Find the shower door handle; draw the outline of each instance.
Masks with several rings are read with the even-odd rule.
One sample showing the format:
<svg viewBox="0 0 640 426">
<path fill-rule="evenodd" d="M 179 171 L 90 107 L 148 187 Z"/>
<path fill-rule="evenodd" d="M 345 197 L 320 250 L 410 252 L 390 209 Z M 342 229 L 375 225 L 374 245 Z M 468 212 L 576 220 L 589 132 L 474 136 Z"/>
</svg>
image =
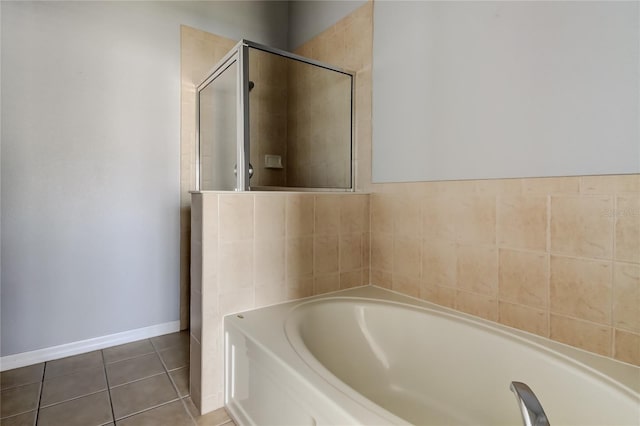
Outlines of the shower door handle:
<svg viewBox="0 0 640 426">
<path fill-rule="evenodd" d="M 254 171 L 253 167 L 251 163 L 249 163 L 249 179 L 251 179 L 254 173 Z M 234 176 L 237 176 L 237 165 L 238 164 L 234 165 Z"/>
</svg>

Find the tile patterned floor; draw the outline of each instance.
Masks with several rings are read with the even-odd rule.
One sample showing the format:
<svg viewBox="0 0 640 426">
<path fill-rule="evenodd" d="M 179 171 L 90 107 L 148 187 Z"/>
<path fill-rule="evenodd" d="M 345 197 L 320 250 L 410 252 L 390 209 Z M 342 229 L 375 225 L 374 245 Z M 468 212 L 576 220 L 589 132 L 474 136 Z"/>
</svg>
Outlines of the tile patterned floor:
<svg viewBox="0 0 640 426">
<path fill-rule="evenodd" d="M 0 426 L 96 426 L 111 425 L 134 426 L 180 426 L 185 425 L 220 426 L 235 426 L 223 409 L 199 417 L 189 397 L 189 336 L 187 332 L 166 335 L 0 373 Z"/>
</svg>

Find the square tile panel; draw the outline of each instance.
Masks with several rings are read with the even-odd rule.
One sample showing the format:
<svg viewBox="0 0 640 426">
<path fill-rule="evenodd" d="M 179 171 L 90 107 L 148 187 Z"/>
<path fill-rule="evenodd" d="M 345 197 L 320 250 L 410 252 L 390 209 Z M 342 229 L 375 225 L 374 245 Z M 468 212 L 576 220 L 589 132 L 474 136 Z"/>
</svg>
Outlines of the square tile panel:
<svg viewBox="0 0 640 426">
<path fill-rule="evenodd" d="M 117 420 L 124 418 L 178 399 L 178 396 L 171 383 L 167 374 L 162 374 L 111 389 L 111 395 L 114 414 Z"/>
<path fill-rule="evenodd" d="M 36 421 L 36 415 L 37 411 L 32 411 L 0 420 L 0 424 L 3 426 L 34 426 Z"/>
<path fill-rule="evenodd" d="M 162 373 L 164 373 L 164 368 L 156 352 L 149 354 L 105 365 L 110 388 L 114 387 Z"/>
<path fill-rule="evenodd" d="M 11 388 L 0 392 L 0 417 L 2 418 L 12 416 L 30 411 L 36 409 L 38 405 L 41 383 L 35 383 L 27 385 Z"/>
<path fill-rule="evenodd" d="M 146 339 L 139 341 L 130 343 L 109 348 L 103 350 L 105 363 L 110 363 L 124 360 L 155 352 L 150 340 Z"/>
<path fill-rule="evenodd" d="M 113 421 L 112 411 L 109 402 L 109 396 L 107 391 L 102 392 L 90 395 L 41 409 L 38 418 L 38 426 L 101 426 L 109 423 Z"/>
<path fill-rule="evenodd" d="M 75 372 L 83 369 L 101 366 L 103 365 L 103 360 L 101 350 L 92 352 L 51 361 L 46 363 L 45 372 L 45 380 Z"/>
<path fill-rule="evenodd" d="M 148 410 L 138 414 L 118 421 L 117 426 L 193 426 L 194 422 L 181 401 L 178 400 L 173 402 Z"/>
<path fill-rule="evenodd" d="M 179 346 L 183 346 L 188 347 L 189 343 L 189 333 L 186 331 L 182 331 L 152 338 L 151 340 L 153 344 L 157 351 L 161 351 L 167 349 L 171 347 Z"/>
<path fill-rule="evenodd" d="M 103 366 L 81 370 L 78 372 L 45 380 L 43 384 L 42 394 L 40 404 L 43 407 L 108 389 Z"/>
<path fill-rule="evenodd" d="M 177 369 L 170 372 L 169 374 L 177 390 L 180 397 L 184 397 L 189 396 L 190 392 L 189 387 L 189 367 L 185 367 L 183 368 Z"/>
<path fill-rule="evenodd" d="M 43 378 L 44 367 L 44 363 L 41 363 L 29 366 L 6 371 L 0 373 L 0 387 L 2 390 L 9 388 L 28 384 L 41 382 Z"/>
<path fill-rule="evenodd" d="M 174 347 L 160 352 L 160 355 L 168 371 L 187 366 L 189 363 L 189 347 Z"/>
</svg>

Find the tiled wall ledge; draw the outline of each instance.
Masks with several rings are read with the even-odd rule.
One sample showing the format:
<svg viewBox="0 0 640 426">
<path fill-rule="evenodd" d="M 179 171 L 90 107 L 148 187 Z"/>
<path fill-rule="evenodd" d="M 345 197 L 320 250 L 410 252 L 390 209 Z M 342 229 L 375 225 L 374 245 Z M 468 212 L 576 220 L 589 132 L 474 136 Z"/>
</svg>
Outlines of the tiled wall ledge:
<svg viewBox="0 0 640 426">
<path fill-rule="evenodd" d="M 231 313 L 369 283 L 369 194 L 355 193 L 202 192 L 192 194 L 191 299 L 191 394 L 194 402 L 204 414 L 223 405 L 223 316 Z"/>
<path fill-rule="evenodd" d="M 371 199 L 371 283 L 498 322 L 629 363 L 640 364 L 640 175 L 628 175 L 382 184 L 374 184 Z"/>
</svg>

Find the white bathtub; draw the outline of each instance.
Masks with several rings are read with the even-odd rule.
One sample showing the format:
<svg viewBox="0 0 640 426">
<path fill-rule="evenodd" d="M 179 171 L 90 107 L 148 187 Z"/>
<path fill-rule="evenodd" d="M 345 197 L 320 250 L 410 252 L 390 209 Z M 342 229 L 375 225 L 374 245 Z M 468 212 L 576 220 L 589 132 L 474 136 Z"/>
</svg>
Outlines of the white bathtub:
<svg viewBox="0 0 640 426">
<path fill-rule="evenodd" d="M 381 424 L 452 425 L 522 425 L 522 420 L 515 396 L 508 390 L 512 380 L 527 383 L 538 397 L 552 425 L 640 425 L 640 368 L 595 355 L 526 333 L 377 288 L 369 286 L 260 309 L 225 317 L 225 405 L 239 425 L 368 425 Z"/>
</svg>

